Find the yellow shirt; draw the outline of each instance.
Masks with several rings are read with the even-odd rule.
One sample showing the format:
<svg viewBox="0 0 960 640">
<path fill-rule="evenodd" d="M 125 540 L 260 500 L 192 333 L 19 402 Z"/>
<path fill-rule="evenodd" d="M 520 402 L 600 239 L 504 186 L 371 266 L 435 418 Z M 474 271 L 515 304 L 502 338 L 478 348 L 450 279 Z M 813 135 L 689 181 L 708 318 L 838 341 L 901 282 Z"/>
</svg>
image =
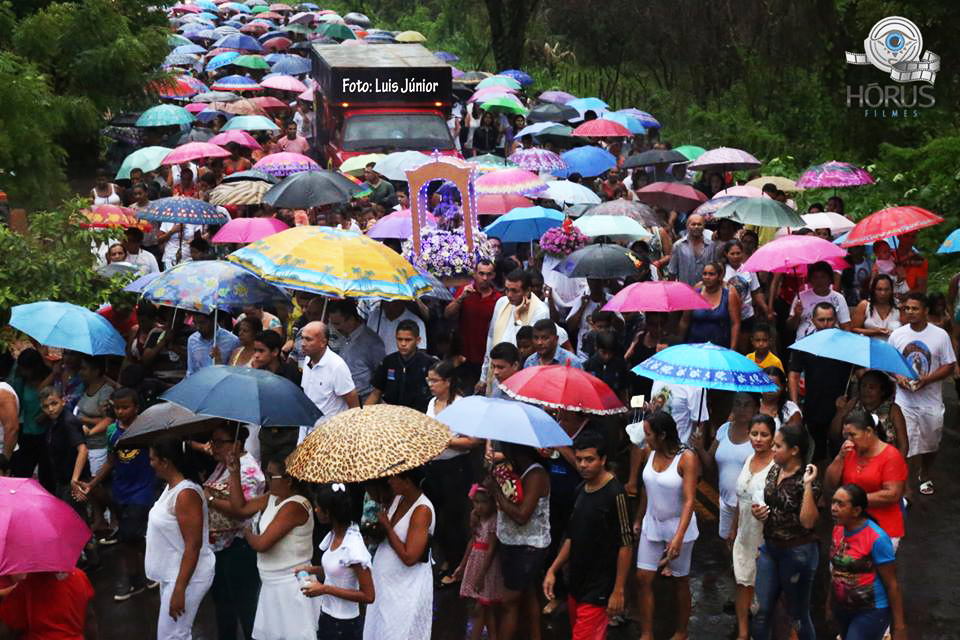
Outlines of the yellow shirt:
<svg viewBox="0 0 960 640">
<path fill-rule="evenodd" d="M 767 355 L 761 362 L 757 362 L 756 353 L 754 352 L 747 355 L 747 358 L 756 363 L 761 369 L 765 369 L 769 367 L 776 367 L 783 371 L 784 369 L 781 360 L 770 351 Z"/>
</svg>

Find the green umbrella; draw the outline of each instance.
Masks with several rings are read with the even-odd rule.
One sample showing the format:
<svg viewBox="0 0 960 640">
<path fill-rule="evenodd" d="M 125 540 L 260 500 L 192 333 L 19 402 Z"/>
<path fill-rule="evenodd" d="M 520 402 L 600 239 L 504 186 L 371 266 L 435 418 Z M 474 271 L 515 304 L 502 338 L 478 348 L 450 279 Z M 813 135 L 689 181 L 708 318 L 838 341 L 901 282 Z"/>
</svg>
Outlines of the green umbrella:
<svg viewBox="0 0 960 640">
<path fill-rule="evenodd" d="M 168 126 L 188 124 L 192 123 L 195 119 L 193 115 L 184 108 L 179 106 L 166 104 L 163 104 L 153 107 L 143 112 L 134 125 L 138 127 Z"/>
<path fill-rule="evenodd" d="M 264 5 L 257 5 L 252 8 L 252 13 L 255 14 L 267 12 L 269 11 L 269 7 Z"/>
<path fill-rule="evenodd" d="M 693 145 L 681 145 L 673 150 L 685 156 L 689 160 L 694 160 L 707 151 L 704 148 Z"/>
<path fill-rule="evenodd" d="M 273 121 L 266 117 L 261 115 L 242 115 L 231 118 L 223 128 L 224 131 L 231 130 L 242 130 L 246 131 L 265 130 L 277 131 L 280 129 Z"/>
<path fill-rule="evenodd" d="M 801 216 L 792 208 L 774 199 L 773 198 L 740 198 L 724 206 L 713 214 L 715 218 L 727 218 L 743 224 L 750 224 L 763 227 L 804 227 L 805 223 Z"/>
<path fill-rule="evenodd" d="M 262 56 L 258 55 L 241 55 L 229 62 L 230 65 L 238 66 L 258 70 L 266 70 L 270 69 L 270 65 L 266 62 Z"/>
<path fill-rule="evenodd" d="M 507 87 L 518 91 L 522 88 L 519 82 L 510 77 L 504 76 L 492 76 L 481 80 L 475 88 L 480 89 L 491 87 Z"/>
<path fill-rule="evenodd" d="M 317 29 L 317 33 L 333 39 L 341 41 L 351 39 L 356 39 L 356 36 L 350 28 L 343 24 L 332 23 L 323 25 Z"/>
<path fill-rule="evenodd" d="M 308 35 L 314 33 L 314 30 L 309 27 L 309 26 L 297 23 L 296 23 L 283 26 L 283 31 L 295 34 L 302 35 Z"/>
<path fill-rule="evenodd" d="M 173 47 L 184 45 L 189 45 L 194 44 L 192 41 L 184 36 L 177 34 L 169 34 L 167 38 L 167 42 L 168 46 Z"/>
<path fill-rule="evenodd" d="M 486 111 L 491 111 L 504 112 L 524 116 L 529 112 L 526 108 L 516 102 L 505 97 L 496 97 L 488 101 L 484 102 L 480 107 Z"/>
<path fill-rule="evenodd" d="M 115 179 L 129 179 L 131 170 L 136 168 L 146 172 L 154 170 L 160 167 L 163 159 L 173 150 L 170 148 L 159 146 L 151 146 L 137 150 L 126 157 L 123 161 L 116 175 Z"/>
</svg>

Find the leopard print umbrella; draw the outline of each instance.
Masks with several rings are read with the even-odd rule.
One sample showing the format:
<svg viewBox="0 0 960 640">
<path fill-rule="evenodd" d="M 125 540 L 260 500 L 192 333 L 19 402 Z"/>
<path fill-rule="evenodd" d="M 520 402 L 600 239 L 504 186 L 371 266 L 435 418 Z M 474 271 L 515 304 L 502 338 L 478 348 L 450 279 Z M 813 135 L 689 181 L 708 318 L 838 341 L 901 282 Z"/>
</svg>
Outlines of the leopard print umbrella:
<svg viewBox="0 0 960 640">
<path fill-rule="evenodd" d="M 391 475 L 423 465 L 445 449 L 452 435 L 445 425 L 416 410 L 400 406 L 383 404 L 347 410 L 321 423 L 287 459 L 287 472 L 301 480 L 321 483 L 336 482 L 357 482 Z"/>
</svg>

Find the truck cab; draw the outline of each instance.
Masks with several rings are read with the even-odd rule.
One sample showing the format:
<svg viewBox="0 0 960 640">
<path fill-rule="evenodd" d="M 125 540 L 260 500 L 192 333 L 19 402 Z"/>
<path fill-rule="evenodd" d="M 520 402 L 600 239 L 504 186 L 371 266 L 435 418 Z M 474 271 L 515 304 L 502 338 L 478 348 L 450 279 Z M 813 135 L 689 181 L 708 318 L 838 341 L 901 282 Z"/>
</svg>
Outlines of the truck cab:
<svg viewBox="0 0 960 640">
<path fill-rule="evenodd" d="M 315 93 L 315 141 L 328 166 L 336 168 L 349 157 L 368 153 L 412 150 L 430 153 L 437 151 L 445 155 L 458 155 L 447 122 L 450 115 L 452 74 L 450 66 L 419 44 L 371 44 L 364 46 L 315 45 L 312 49 L 313 75 L 319 87 Z"/>
</svg>

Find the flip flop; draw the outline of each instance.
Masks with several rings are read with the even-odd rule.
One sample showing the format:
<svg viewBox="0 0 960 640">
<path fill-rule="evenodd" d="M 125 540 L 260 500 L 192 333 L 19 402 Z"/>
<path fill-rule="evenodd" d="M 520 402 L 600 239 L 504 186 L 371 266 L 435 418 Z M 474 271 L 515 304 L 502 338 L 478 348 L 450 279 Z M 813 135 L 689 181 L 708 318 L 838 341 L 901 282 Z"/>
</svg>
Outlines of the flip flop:
<svg viewBox="0 0 960 640">
<path fill-rule="evenodd" d="M 935 491 L 934 486 L 932 481 L 929 480 L 924 482 L 920 485 L 919 492 L 923 495 L 933 495 Z"/>
</svg>

